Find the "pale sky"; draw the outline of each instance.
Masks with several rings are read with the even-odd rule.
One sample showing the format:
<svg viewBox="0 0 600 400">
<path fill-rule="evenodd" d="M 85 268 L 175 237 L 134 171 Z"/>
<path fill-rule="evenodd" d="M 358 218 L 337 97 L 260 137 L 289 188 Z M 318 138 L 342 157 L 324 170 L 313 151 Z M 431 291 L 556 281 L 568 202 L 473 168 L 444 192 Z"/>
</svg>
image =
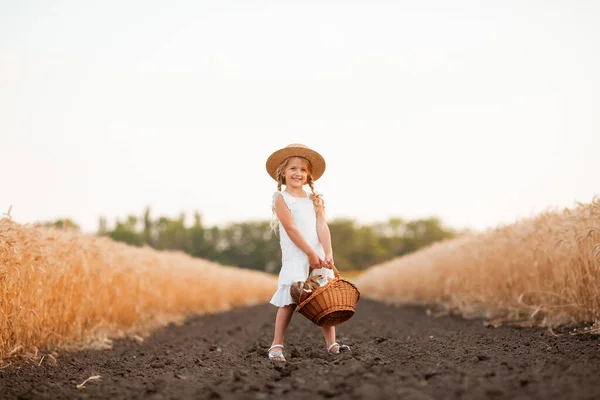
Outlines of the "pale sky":
<svg viewBox="0 0 600 400">
<path fill-rule="evenodd" d="M 395 2 L 303 1 L 9 1 L 0 1 L 0 214 L 9 211 L 16 222 L 27 223 L 71 217 L 87 231 L 96 231 L 99 216 L 124 218 L 151 206 L 153 216 L 201 211 L 206 225 L 270 218 L 271 197 L 277 186 L 266 173 L 265 162 L 271 152 L 290 143 L 303 143 L 321 152 L 327 162 L 327 170 L 315 187 L 325 196 L 329 218 L 346 217 L 369 223 L 395 217 L 410 219 L 436 216 L 453 228 L 486 229 L 551 208 L 570 207 L 600 194 L 600 21 L 600 1 L 399 1 Z"/>
</svg>

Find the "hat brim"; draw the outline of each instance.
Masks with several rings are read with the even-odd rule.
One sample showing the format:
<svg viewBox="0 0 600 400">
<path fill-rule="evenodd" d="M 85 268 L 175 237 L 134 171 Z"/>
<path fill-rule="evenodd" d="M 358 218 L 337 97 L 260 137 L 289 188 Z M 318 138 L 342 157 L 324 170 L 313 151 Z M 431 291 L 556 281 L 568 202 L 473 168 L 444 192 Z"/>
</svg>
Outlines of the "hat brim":
<svg viewBox="0 0 600 400">
<path fill-rule="evenodd" d="M 308 148 L 300 147 L 287 147 L 276 151 L 269 156 L 266 163 L 266 169 L 270 176 L 275 180 L 277 180 L 276 175 L 276 171 L 280 164 L 286 159 L 290 157 L 303 157 L 310 161 L 312 168 L 312 178 L 314 182 L 321 177 L 325 171 L 326 165 L 324 158 L 317 152 Z"/>
</svg>

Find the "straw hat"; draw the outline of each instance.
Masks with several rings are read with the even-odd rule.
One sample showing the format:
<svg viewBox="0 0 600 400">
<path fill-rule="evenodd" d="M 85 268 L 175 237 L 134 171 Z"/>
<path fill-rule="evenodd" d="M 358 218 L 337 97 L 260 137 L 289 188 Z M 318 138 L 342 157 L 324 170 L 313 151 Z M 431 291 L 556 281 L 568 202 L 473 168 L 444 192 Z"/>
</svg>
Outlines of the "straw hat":
<svg viewBox="0 0 600 400">
<path fill-rule="evenodd" d="M 280 164 L 287 158 L 296 156 L 305 158 L 305 159 L 309 160 L 312 166 L 312 177 L 314 182 L 323 175 L 326 165 L 324 158 L 317 152 L 302 144 L 291 144 L 272 153 L 267 160 L 266 165 L 267 171 L 272 178 L 276 180 L 276 171 Z"/>
</svg>

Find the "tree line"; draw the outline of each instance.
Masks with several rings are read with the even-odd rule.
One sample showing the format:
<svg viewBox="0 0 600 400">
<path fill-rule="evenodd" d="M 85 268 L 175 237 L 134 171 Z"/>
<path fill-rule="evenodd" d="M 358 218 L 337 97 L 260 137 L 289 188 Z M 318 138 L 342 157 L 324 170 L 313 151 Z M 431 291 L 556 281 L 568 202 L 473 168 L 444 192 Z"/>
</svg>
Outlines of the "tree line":
<svg viewBox="0 0 600 400">
<path fill-rule="evenodd" d="M 237 222 L 222 226 L 204 226 L 200 212 L 193 213 L 191 224 L 186 223 L 186 213 L 181 213 L 176 219 L 163 216 L 152 218 L 150 209 L 146 208 L 140 216 L 131 215 L 123 219 L 117 219 L 110 229 L 105 217 L 101 217 L 97 234 L 136 246 L 147 246 L 160 250 L 179 250 L 191 255 L 223 264 L 276 273 L 281 265 L 281 253 L 278 235 L 270 229 L 270 220 Z M 341 271 L 362 270 L 374 265 L 415 251 L 434 242 L 454 237 L 460 233 L 444 226 L 438 218 L 407 220 L 400 218 L 392 218 L 387 221 L 365 225 L 349 218 L 339 218 L 328 222 L 330 228 L 336 267 Z M 62 228 L 78 228 L 77 224 L 69 219 L 62 219 L 44 224 Z"/>
</svg>

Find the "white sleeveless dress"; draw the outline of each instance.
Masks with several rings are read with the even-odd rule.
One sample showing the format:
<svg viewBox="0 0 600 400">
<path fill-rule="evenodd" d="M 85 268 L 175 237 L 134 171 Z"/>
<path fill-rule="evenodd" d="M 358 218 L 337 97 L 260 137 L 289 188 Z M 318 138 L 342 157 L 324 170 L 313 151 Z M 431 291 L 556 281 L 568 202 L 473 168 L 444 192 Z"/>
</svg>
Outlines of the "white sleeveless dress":
<svg viewBox="0 0 600 400">
<path fill-rule="evenodd" d="M 278 288 L 272 297 L 270 303 L 278 307 L 282 307 L 291 304 L 296 304 L 290 294 L 290 288 L 293 283 L 297 281 L 304 281 L 308 278 L 309 270 L 308 257 L 300 248 L 293 243 L 287 234 L 281 223 L 279 223 L 279 231 L 280 243 L 282 254 L 282 265 L 278 279 Z M 324 250 L 317 235 L 316 212 L 312 199 L 310 199 L 309 193 L 305 191 L 307 197 L 299 198 L 295 197 L 284 191 L 273 193 L 272 203 L 273 207 L 277 196 L 282 195 L 294 219 L 295 224 L 305 239 L 321 258 L 324 258 Z"/>
</svg>

